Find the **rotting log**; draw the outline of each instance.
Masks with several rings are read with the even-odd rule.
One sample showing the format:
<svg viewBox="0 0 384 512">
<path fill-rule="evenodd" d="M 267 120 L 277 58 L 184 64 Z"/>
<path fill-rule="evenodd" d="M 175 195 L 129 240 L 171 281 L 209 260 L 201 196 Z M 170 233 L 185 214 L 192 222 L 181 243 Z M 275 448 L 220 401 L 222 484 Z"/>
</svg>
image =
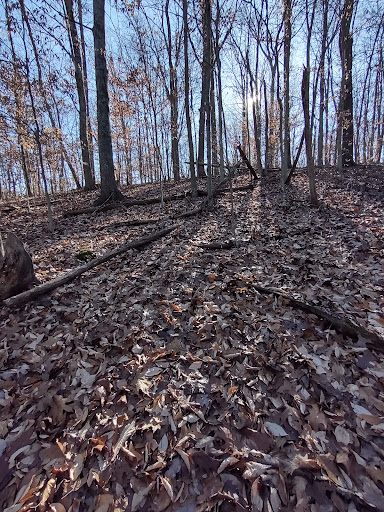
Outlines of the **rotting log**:
<svg viewBox="0 0 384 512">
<path fill-rule="evenodd" d="M 131 249 L 140 248 L 168 234 L 176 229 L 179 225 L 175 225 L 156 232 L 117 248 L 99 257 L 94 259 L 83 265 L 57 278 L 42 284 L 32 289 L 9 298 L 3 301 L 2 306 L 11 307 L 21 306 L 34 299 L 42 295 L 52 291 L 60 286 L 72 281 L 79 276 L 91 269 L 127 251 Z"/>
<path fill-rule="evenodd" d="M 383 339 L 375 333 L 369 331 L 362 326 L 346 318 L 341 317 L 335 313 L 331 313 L 322 308 L 295 298 L 281 290 L 273 288 L 268 288 L 253 284 L 254 289 L 261 293 L 274 295 L 285 299 L 295 306 L 304 311 L 313 314 L 318 317 L 329 322 L 333 329 L 344 336 L 356 339 L 360 336 L 368 341 L 373 348 L 381 352 L 384 352 L 384 339 Z"/>
</svg>

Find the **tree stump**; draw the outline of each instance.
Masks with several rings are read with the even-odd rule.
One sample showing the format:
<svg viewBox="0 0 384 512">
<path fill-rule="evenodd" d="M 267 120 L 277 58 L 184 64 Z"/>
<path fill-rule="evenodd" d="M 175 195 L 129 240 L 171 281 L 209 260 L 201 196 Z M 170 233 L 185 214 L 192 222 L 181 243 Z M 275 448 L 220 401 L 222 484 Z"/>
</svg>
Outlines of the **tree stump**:
<svg viewBox="0 0 384 512">
<path fill-rule="evenodd" d="M 35 274 L 31 257 L 25 249 L 22 243 L 12 232 L 0 233 L 0 234 L 0 299 L 1 301 L 28 289 L 34 284 L 39 284 Z"/>
</svg>

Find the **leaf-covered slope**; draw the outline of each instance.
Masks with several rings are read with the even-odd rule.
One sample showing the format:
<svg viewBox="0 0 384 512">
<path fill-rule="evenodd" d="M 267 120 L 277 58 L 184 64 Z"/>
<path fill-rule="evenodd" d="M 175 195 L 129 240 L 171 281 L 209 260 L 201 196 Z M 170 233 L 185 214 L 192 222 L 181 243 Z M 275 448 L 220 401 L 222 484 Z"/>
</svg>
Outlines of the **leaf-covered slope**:
<svg viewBox="0 0 384 512">
<path fill-rule="evenodd" d="M 140 251 L 132 251 L 97 268 L 19 310 L 2 310 L 0 333 L 0 508 L 9 512 L 36 510 L 79 511 L 266 511 L 357 511 L 382 510 L 384 501 L 384 447 L 383 358 L 363 339 L 342 338 L 328 323 L 293 306 L 283 298 L 257 292 L 257 286 L 275 287 L 353 320 L 383 338 L 383 225 L 382 200 L 375 190 L 375 177 L 380 171 L 358 169 L 342 182 L 335 172 L 324 171 L 320 177 L 321 208 L 312 210 L 307 203 L 306 177 L 297 175 L 285 198 L 279 197 L 277 176 L 271 175 L 253 190 L 235 193 L 233 217 L 229 194 L 217 198 L 214 211 L 184 220 L 179 230 Z M 75 251 L 87 245 L 97 255 L 154 230 L 154 226 L 97 229 L 108 223 L 174 214 L 196 206 L 188 199 L 167 205 L 168 212 L 159 211 L 159 206 L 142 206 L 76 219 L 59 219 L 59 233 L 48 239 L 44 229 L 44 209 L 31 217 L 9 212 L 8 222 L 32 250 L 38 277 L 44 281 L 76 266 Z M 236 243 L 231 250 L 206 250 L 198 245 L 232 238 Z M 55 214 L 68 209 L 70 203 L 60 199 Z M 358 180 L 368 182 L 367 190 L 351 189 Z M 91 198 L 77 196 L 84 206 Z"/>
</svg>

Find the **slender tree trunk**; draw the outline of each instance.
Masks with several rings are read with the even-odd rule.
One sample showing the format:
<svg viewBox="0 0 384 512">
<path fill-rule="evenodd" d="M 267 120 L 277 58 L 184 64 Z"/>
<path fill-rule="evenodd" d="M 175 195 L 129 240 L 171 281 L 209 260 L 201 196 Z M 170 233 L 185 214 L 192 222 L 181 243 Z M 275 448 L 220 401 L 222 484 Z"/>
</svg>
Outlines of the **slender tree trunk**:
<svg viewBox="0 0 384 512">
<path fill-rule="evenodd" d="M 36 143 L 38 150 L 39 161 L 42 178 L 44 187 L 44 191 L 47 205 L 48 221 L 50 231 L 53 233 L 54 227 L 53 217 L 51 203 L 49 194 L 48 185 L 44 164 L 42 147 L 41 140 L 41 130 L 38 119 L 33 92 L 32 89 L 30 77 L 30 73 L 29 60 L 25 38 L 25 30 L 23 26 L 23 41 L 26 59 L 25 62 L 26 76 L 28 91 L 30 98 L 32 113 L 35 127 L 34 132 Z M 23 15 L 23 24 L 25 24 L 25 19 Z"/>
<path fill-rule="evenodd" d="M 214 45 L 214 52 L 216 68 L 217 92 L 218 125 L 219 167 L 220 180 L 223 180 L 225 175 L 224 166 L 224 142 L 223 138 L 224 120 L 223 108 L 222 89 L 222 81 L 220 51 L 219 38 L 220 34 L 219 32 L 221 13 L 220 0 L 216 0 L 215 34 Z"/>
<path fill-rule="evenodd" d="M 285 0 L 284 4 L 284 142 L 282 164 L 282 185 L 286 180 L 290 163 L 290 121 L 289 123 L 290 115 L 290 59 L 291 37 L 292 32 L 291 25 L 292 7 L 291 0 Z"/>
<path fill-rule="evenodd" d="M 17 76 L 19 75 L 15 50 L 13 40 L 11 23 L 8 0 L 5 0 L 5 11 L 7 27 L 7 31 L 11 49 L 13 72 L 14 74 L 12 82 L 13 86 L 12 88 L 16 109 L 15 122 L 18 141 L 20 149 L 20 155 L 22 167 L 24 182 L 26 188 L 27 196 L 31 198 L 32 194 L 29 172 L 27 164 L 26 153 L 24 142 L 24 136 L 21 119 L 20 117 L 23 109 L 22 106 L 22 98 L 18 86 L 19 81 Z"/>
<path fill-rule="evenodd" d="M 319 121 L 318 146 L 318 152 L 317 165 L 322 168 L 324 159 L 324 122 L 325 100 L 325 64 L 326 46 L 328 35 L 328 7 L 329 3 L 328 0 L 322 0 L 323 8 L 323 17 L 322 40 L 321 54 L 319 67 L 320 77 Z"/>
<path fill-rule="evenodd" d="M 45 108 L 49 117 L 52 128 L 58 133 L 59 143 L 65 159 L 77 188 L 80 189 L 81 185 L 77 174 L 69 157 L 63 141 L 62 133 L 57 129 L 51 106 L 47 98 L 46 89 L 44 84 L 42 71 L 40 62 L 40 58 L 38 50 L 36 46 L 33 33 L 25 7 L 24 0 L 19 0 L 19 3 L 23 19 L 28 31 L 29 36 L 33 50 L 36 65 L 38 73 L 38 82 L 40 93 L 44 103 Z"/>
<path fill-rule="evenodd" d="M 214 74 L 215 73 L 211 72 L 211 82 L 210 99 L 211 121 L 211 128 L 212 150 L 212 162 L 216 167 L 218 164 L 218 140 L 217 133 L 216 110 L 215 93 L 214 78 Z M 212 60 L 213 62 L 213 55 Z"/>
<path fill-rule="evenodd" d="M 191 189 L 192 197 L 197 197 L 197 184 L 194 157 L 194 150 L 192 134 L 191 120 L 189 100 L 190 87 L 189 80 L 189 67 L 188 44 L 189 37 L 188 22 L 188 7 L 187 0 L 183 0 L 183 21 L 184 43 L 184 65 L 185 99 L 185 104 L 186 120 L 188 137 L 189 159 L 189 164 L 191 183 Z"/>
<path fill-rule="evenodd" d="M 341 147 L 341 166 L 346 167 L 355 165 L 353 154 L 353 102 L 352 79 L 352 56 L 353 38 L 350 30 L 354 6 L 354 0 L 344 0 L 341 19 L 339 45 L 341 58 L 342 74 L 340 97 L 340 112 L 341 134 L 341 140 L 339 143 Z"/>
<path fill-rule="evenodd" d="M 99 158 L 101 185 L 101 194 L 94 204 L 98 205 L 108 201 L 112 202 L 122 200 L 124 197 L 118 189 L 114 171 L 109 108 L 108 81 L 108 74 L 106 60 L 105 31 L 105 0 L 93 0 L 94 28 L 93 26 L 96 83 L 97 103 L 98 136 Z"/>
<path fill-rule="evenodd" d="M 377 81 L 379 89 L 378 95 L 377 122 L 377 139 L 375 159 L 375 163 L 380 163 L 381 155 L 383 147 L 384 125 L 383 93 L 384 71 L 383 49 L 381 46 L 379 53 L 379 61 L 377 69 Z"/>
<path fill-rule="evenodd" d="M 178 124 L 178 95 L 177 72 L 177 67 L 173 64 L 172 57 L 172 41 L 171 28 L 169 14 L 169 0 L 166 0 L 165 6 L 165 10 L 167 30 L 167 47 L 169 66 L 169 97 L 171 112 L 171 149 L 173 170 L 174 180 L 178 182 L 180 178 L 179 141 L 178 132 L 179 129 Z"/>
<path fill-rule="evenodd" d="M 202 20 L 203 30 L 203 52 L 202 75 L 202 84 L 201 101 L 199 123 L 198 163 L 197 167 L 198 171 L 198 176 L 205 176 L 204 166 L 205 127 L 207 114 L 209 107 L 210 90 L 211 82 L 211 21 L 212 17 L 211 12 L 211 0 L 203 0 L 202 5 L 203 13 Z M 207 152 L 211 144 L 211 140 L 206 140 Z M 207 172 L 211 172 L 208 169 Z"/>
<path fill-rule="evenodd" d="M 269 167 L 269 159 L 270 161 L 269 152 L 269 110 L 267 92 L 267 87 L 265 79 L 264 78 L 263 83 L 264 100 L 265 112 L 265 166 L 265 171 L 267 171 Z"/>
<path fill-rule="evenodd" d="M 72 51 L 72 56 L 75 72 L 75 78 L 79 104 L 79 123 L 80 139 L 82 158 L 82 164 L 85 183 L 85 190 L 93 190 L 95 187 L 94 177 L 91 169 L 87 123 L 87 105 L 84 85 L 85 81 L 82 72 L 83 70 L 81 48 L 81 44 L 78 35 L 74 17 L 73 0 L 64 0 L 68 21 L 68 27 Z"/>
<path fill-rule="evenodd" d="M 311 204 L 315 206 L 318 204 L 316 189 L 315 178 L 314 163 L 312 147 L 312 138 L 310 117 L 309 102 L 309 68 L 305 68 L 303 72 L 302 87 L 302 99 L 304 115 L 305 125 L 305 137 L 307 160 L 307 168 L 309 183 Z"/>
<path fill-rule="evenodd" d="M 91 124 L 89 104 L 88 83 L 87 62 L 85 49 L 86 49 L 84 33 L 84 29 L 82 11 L 82 0 L 77 1 L 78 6 L 78 10 L 80 33 L 81 53 L 82 57 L 81 61 L 82 65 L 82 74 L 84 83 L 84 87 L 86 102 L 87 133 L 89 153 L 90 160 L 89 161 L 94 182 L 95 180 L 94 157 L 93 143 L 92 128 Z"/>
</svg>

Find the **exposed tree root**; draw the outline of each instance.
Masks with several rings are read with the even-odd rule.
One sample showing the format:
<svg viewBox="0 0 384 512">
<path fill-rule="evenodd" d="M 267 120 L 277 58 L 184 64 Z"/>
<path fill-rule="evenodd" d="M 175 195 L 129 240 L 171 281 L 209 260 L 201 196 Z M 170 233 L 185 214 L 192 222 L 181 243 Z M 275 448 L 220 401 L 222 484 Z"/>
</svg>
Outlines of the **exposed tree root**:
<svg viewBox="0 0 384 512">
<path fill-rule="evenodd" d="M 121 191 L 117 189 L 111 194 L 107 196 L 102 194 L 93 202 L 94 206 L 98 207 L 109 204 L 114 204 L 126 201 L 126 197 L 124 195 Z"/>
</svg>

